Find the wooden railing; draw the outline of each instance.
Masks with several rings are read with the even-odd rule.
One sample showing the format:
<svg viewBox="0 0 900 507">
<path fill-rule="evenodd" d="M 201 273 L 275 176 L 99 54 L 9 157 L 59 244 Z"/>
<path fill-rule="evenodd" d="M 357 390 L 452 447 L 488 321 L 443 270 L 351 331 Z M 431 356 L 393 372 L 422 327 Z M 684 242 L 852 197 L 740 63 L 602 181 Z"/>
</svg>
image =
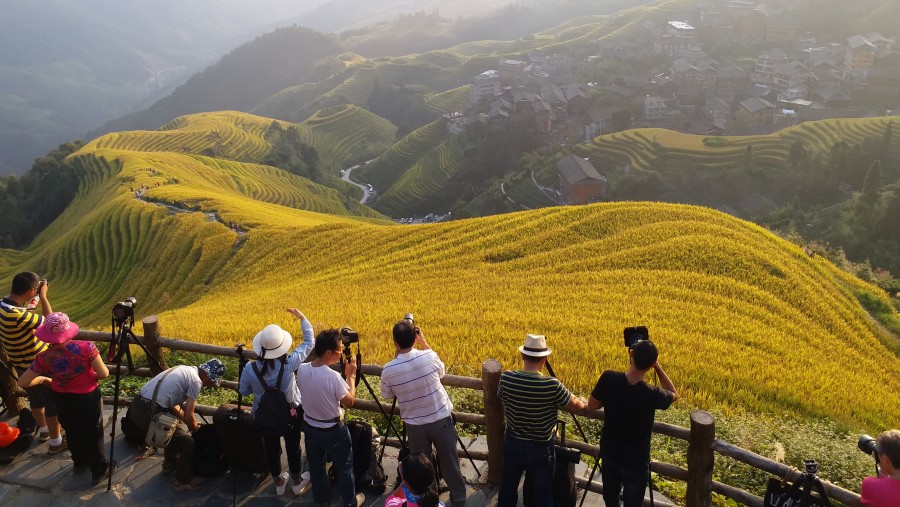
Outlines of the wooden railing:
<svg viewBox="0 0 900 507">
<path fill-rule="evenodd" d="M 712 479 L 716 453 L 792 482 L 803 476 L 799 470 L 738 447 L 715 437 L 715 418 L 707 412 L 695 409 L 691 415 L 691 428 L 686 428 L 662 422 L 654 422 L 653 432 L 688 442 L 687 468 L 668 463 L 652 461 L 650 465 L 651 470 L 661 476 L 687 482 L 686 507 L 708 507 L 712 505 L 711 493 L 717 493 L 751 507 L 763 507 L 763 499 L 751 493 Z M 485 427 L 488 451 L 468 451 L 472 458 L 487 462 L 487 481 L 498 485 L 502 476 L 503 459 L 504 419 L 503 407 L 497 393 L 502 366 L 497 360 L 489 359 L 483 363 L 481 379 L 446 374 L 442 379 L 442 384 L 448 387 L 476 390 L 483 392 L 484 414 L 454 412 L 457 421 Z M 170 338 L 160 337 L 156 315 L 143 318 L 144 336 L 138 336 L 164 369 L 168 366 L 162 349 L 238 358 L 237 349 Z M 22 405 L 20 398 L 25 393 L 14 388 L 14 382 L 4 368 L 0 368 L 0 393 L 7 408 L 15 415 Z M 861 507 L 859 495 L 822 480 L 823 487 L 830 499 L 852 507 Z M 357 399 L 353 408 L 373 412 L 390 411 L 390 405 L 381 401 Z M 567 438 L 566 445 L 592 457 L 599 456 L 599 446 Z M 76 339 L 107 343 L 112 340 L 109 332 L 80 331 Z M 155 365 L 148 368 L 138 368 L 129 372 L 124 366 L 122 373 L 150 378 L 159 372 Z M 583 478 L 577 478 L 578 487 L 602 494 L 602 484 L 596 480 L 589 482 Z M 383 367 L 369 364 L 360 366 L 363 375 L 380 376 Z M 587 413 L 577 413 L 578 416 L 603 421 L 605 412 L 601 409 Z M 212 415 L 217 407 L 199 406 L 197 412 L 202 415 Z M 237 382 L 223 381 L 221 387 L 237 390 Z M 386 438 L 386 444 L 395 447 L 401 446 L 396 437 Z M 257 358 L 253 350 L 245 350 L 248 359 Z M 132 400 L 122 399 L 120 405 L 128 405 Z M 664 507 L 670 505 L 657 500 L 655 504 Z M 462 458 L 465 452 L 460 448 L 459 453 Z M 103 398 L 109 404 L 112 398 Z"/>
</svg>

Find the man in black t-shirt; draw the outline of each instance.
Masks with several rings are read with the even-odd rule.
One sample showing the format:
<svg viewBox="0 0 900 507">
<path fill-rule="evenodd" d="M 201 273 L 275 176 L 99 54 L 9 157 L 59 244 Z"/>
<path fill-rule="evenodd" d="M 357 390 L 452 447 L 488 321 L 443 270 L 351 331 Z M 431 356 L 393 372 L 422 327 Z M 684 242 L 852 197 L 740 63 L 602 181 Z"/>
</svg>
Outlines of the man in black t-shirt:
<svg viewBox="0 0 900 507">
<path fill-rule="evenodd" d="M 675 387 L 658 362 L 658 352 L 656 346 L 648 340 L 641 340 L 629 349 L 630 368 L 624 373 L 607 370 L 601 374 L 588 402 L 588 410 L 605 407 L 605 421 L 601 435 L 601 445 L 603 495 L 606 507 L 619 507 L 619 493 L 624 490 L 623 496 L 624 507 L 640 507 L 642 503 L 647 483 L 651 433 L 656 409 L 668 409 L 677 398 Z M 643 380 L 651 368 L 655 370 L 662 388 L 647 385 Z"/>
</svg>

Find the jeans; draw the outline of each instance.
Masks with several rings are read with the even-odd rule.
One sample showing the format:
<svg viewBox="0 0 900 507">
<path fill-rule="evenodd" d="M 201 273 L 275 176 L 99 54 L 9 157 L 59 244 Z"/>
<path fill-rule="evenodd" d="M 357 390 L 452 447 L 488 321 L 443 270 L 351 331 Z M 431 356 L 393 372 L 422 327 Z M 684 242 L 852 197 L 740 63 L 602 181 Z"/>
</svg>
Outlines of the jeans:
<svg viewBox="0 0 900 507">
<path fill-rule="evenodd" d="M 104 452 L 104 442 L 102 412 L 102 399 L 100 389 L 96 389 L 88 394 L 80 394 L 53 392 L 54 401 L 58 411 L 59 420 L 67 435 L 68 446 L 71 453 L 74 464 L 80 466 L 89 464 L 94 475 L 100 475 L 105 471 L 107 464 Z"/>
<path fill-rule="evenodd" d="M 507 434 L 504 441 L 504 464 L 501 485 L 498 497 L 498 507 L 515 507 L 518 502 L 518 487 L 523 473 L 530 475 L 534 485 L 532 503 L 533 507 L 554 507 L 552 480 L 554 475 L 555 457 L 555 447 L 553 441 L 541 442 L 518 439 Z"/>
<path fill-rule="evenodd" d="M 291 431 L 282 437 L 274 437 L 264 436 L 263 439 L 265 446 L 266 458 L 272 477 L 277 478 L 281 473 L 281 442 L 283 438 L 289 469 L 292 477 L 297 478 L 301 472 L 301 454 L 300 449 L 301 429 L 299 424 L 295 424 Z"/>
<path fill-rule="evenodd" d="M 462 475 L 457 452 L 457 442 L 458 434 L 452 417 L 447 417 L 429 424 L 417 425 L 406 424 L 410 453 L 415 453 L 424 449 L 430 456 L 432 443 L 436 449 L 441 471 L 450 491 L 450 500 L 454 507 L 462 507 L 466 499 L 466 485 Z"/>
<path fill-rule="evenodd" d="M 607 507 L 619 507 L 619 493 L 623 491 L 622 498 L 624 507 L 642 507 L 648 476 L 647 463 L 631 464 L 622 464 L 611 458 L 603 458 L 601 475 L 603 487 L 603 498 Z"/>
<path fill-rule="evenodd" d="M 303 430 L 306 435 L 305 444 L 311 479 L 314 499 L 317 504 L 327 503 L 329 499 L 329 482 L 325 470 L 326 456 L 332 463 L 332 467 L 335 472 L 344 507 L 356 507 L 355 490 L 350 433 L 345 423 L 340 423 L 331 428 L 325 429 L 314 427 L 304 421 Z"/>
</svg>

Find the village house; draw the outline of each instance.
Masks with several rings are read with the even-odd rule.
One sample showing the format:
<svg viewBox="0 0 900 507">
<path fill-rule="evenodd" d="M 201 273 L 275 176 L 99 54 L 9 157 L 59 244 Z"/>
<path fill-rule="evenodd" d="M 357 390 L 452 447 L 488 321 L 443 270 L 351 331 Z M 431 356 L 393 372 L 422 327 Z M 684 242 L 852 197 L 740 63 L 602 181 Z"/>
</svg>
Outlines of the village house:
<svg viewBox="0 0 900 507">
<path fill-rule="evenodd" d="M 501 80 L 508 81 L 524 78 L 526 74 L 526 69 L 528 66 L 528 62 L 519 60 L 509 59 L 501 59 L 499 62 L 498 67 Z"/>
<path fill-rule="evenodd" d="M 557 168 L 560 175 L 561 185 L 561 196 L 566 204 L 585 204 L 598 201 L 607 193 L 607 179 L 599 173 L 588 160 L 574 155 L 568 155 L 557 162 Z"/>
<path fill-rule="evenodd" d="M 843 64 L 843 76 L 844 78 L 856 83 L 864 82 L 867 77 L 869 70 L 874 66 L 877 47 L 861 35 L 855 35 L 847 39 L 847 47 Z"/>
<path fill-rule="evenodd" d="M 772 75 L 776 66 L 786 63 L 788 60 L 788 55 L 783 51 L 777 48 L 773 48 L 757 56 L 754 69 L 753 76 L 754 82 L 764 82 L 771 83 Z"/>
<path fill-rule="evenodd" d="M 775 107 L 771 102 L 760 98 L 752 97 L 739 103 L 740 110 L 748 114 L 758 126 L 772 123 Z"/>
<path fill-rule="evenodd" d="M 707 116 L 714 126 L 722 130 L 726 128 L 726 122 L 732 118 L 732 109 L 731 105 L 720 97 L 712 97 L 706 100 L 704 111 Z"/>
<path fill-rule="evenodd" d="M 662 97 L 656 96 L 646 95 L 643 102 L 643 119 L 649 121 L 660 121 L 665 120 L 668 116 L 668 108 L 666 102 Z"/>
<path fill-rule="evenodd" d="M 801 26 L 799 20 L 794 18 L 778 16 L 769 16 L 766 21 L 766 33 L 765 42 L 770 43 L 785 43 L 794 40 L 799 35 Z"/>
<path fill-rule="evenodd" d="M 495 70 L 488 70 L 476 76 L 472 80 L 472 87 L 470 93 L 470 104 L 475 105 L 494 98 L 501 94 L 501 80 L 499 72 Z"/>
<path fill-rule="evenodd" d="M 900 97 L 900 53 L 892 51 L 888 51 L 876 59 L 876 62 L 868 76 L 868 92 L 875 94 L 890 97 Z"/>
<path fill-rule="evenodd" d="M 697 42 L 697 38 L 696 29 L 691 25 L 682 21 L 669 21 L 666 25 L 663 34 L 656 40 L 654 48 L 658 53 L 662 53 L 674 58 L 679 58 L 686 54 Z"/>
<path fill-rule="evenodd" d="M 772 72 L 772 85 L 777 90 L 783 92 L 791 88 L 797 88 L 806 85 L 809 74 L 808 69 L 805 65 L 795 60 L 785 63 L 776 65 Z"/>
</svg>

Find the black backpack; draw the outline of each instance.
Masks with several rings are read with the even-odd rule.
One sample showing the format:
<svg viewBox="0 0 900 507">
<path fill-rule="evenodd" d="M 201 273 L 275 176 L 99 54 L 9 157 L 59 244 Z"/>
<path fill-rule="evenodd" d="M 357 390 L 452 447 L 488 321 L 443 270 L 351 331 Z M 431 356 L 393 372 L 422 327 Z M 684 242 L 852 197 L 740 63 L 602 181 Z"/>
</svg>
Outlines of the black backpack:
<svg viewBox="0 0 900 507">
<path fill-rule="evenodd" d="M 261 396 L 255 414 L 255 419 L 258 433 L 265 437 L 280 437 L 285 435 L 293 429 L 291 414 L 291 405 L 287 400 L 285 394 L 280 388 L 286 363 L 282 361 L 275 388 L 270 388 L 264 380 L 255 362 L 251 366 L 265 391 Z"/>
<path fill-rule="evenodd" d="M 378 452 L 380 445 L 379 437 L 370 424 L 362 421 L 349 421 L 347 425 L 351 439 L 354 475 L 357 490 L 367 490 L 380 493 L 386 489 L 387 476 L 382 466 L 378 461 Z"/>
<path fill-rule="evenodd" d="M 224 475 L 227 469 L 224 454 L 220 444 L 216 430 L 214 425 L 203 425 L 197 430 L 192 435 L 194 442 L 194 453 L 192 465 L 194 474 L 201 477 L 218 477 Z"/>
</svg>

